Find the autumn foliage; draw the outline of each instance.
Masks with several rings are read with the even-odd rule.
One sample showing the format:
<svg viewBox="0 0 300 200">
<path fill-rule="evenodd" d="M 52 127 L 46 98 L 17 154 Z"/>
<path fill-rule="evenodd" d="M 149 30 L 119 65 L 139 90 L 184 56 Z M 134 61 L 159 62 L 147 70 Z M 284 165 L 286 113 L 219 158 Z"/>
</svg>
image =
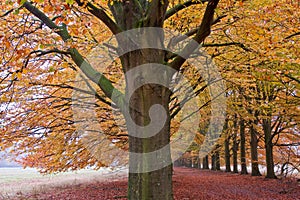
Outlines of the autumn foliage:
<svg viewBox="0 0 300 200">
<path fill-rule="evenodd" d="M 104 166 L 128 165 L 127 160 L 117 159 L 130 148 L 126 124 L 117 103 L 112 101 L 108 92 L 96 83 L 87 72 L 82 72 L 76 61 L 84 59 L 95 65 L 99 64 L 97 59 L 103 55 L 113 55 L 117 50 L 110 44 L 106 43 L 106 49 L 97 49 L 94 57 L 89 57 L 99 44 L 110 39 L 112 35 L 121 32 L 110 19 L 117 15 L 114 9 L 123 1 L 37 0 L 27 1 L 21 0 L 7 0 L 0 3 L 0 52 L 1 56 L 0 67 L 0 151 L 6 151 L 15 156 L 16 160 L 25 166 L 38 168 L 42 172 L 52 172 L 81 169 L 87 167 L 97 168 Z M 198 97 L 201 117 L 195 140 L 182 160 L 189 165 L 205 166 L 204 158 L 213 157 L 209 164 L 217 170 L 223 165 L 227 165 L 227 171 L 231 171 L 232 164 L 236 173 L 238 162 L 244 167 L 243 173 L 247 173 L 246 166 L 252 165 L 252 172 L 258 165 L 267 167 L 267 177 L 276 178 L 274 168 L 281 174 L 300 171 L 300 130 L 299 126 L 300 116 L 300 98 L 299 94 L 300 84 L 300 34 L 299 1 L 273 0 L 260 0 L 237 1 L 229 0 L 217 1 L 175 0 L 168 2 L 166 14 L 160 18 L 164 28 L 178 31 L 187 36 L 198 36 L 199 24 L 208 5 L 218 4 L 211 24 L 211 30 L 208 37 L 200 41 L 203 49 L 212 57 L 222 75 L 227 88 L 221 93 L 227 98 L 226 123 L 222 134 L 213 149 L 207 154 L 200 151 L 203 143 L 211 115 L 208 83 L 204 81 L 200 73 L 186 63 L 177 71 L 184 71 Z M 102 60 L 101 64 L 108 67 L 97 66 L 94 68 L 110 81 L 111 86 L 121 91 L 127 90 L 124 84 L 124 60 Z M 180 114 L 179 103 L 175 93 L 170 99 L 169 105 L 171 121 L 170 135 L 172 140 L 181 120 L 176 117 Z M 84 118 L 77 118 L 73 115 L 77 110 L 85 114 Z M 167 63 L 171 65 L 175 59 L 171 56 Z M 95 111 L 95 116 L 89 116 L 89 110 Z M 119 153 L 113 153 L 113 147 L 120 149 Z M 159 2 L 160 8 L 165 6 L 164 1 Z M 153 1 L 144 1 L 146 6 Z M 177 93 L 185 93 L 184 89 Z"/>
</svg>

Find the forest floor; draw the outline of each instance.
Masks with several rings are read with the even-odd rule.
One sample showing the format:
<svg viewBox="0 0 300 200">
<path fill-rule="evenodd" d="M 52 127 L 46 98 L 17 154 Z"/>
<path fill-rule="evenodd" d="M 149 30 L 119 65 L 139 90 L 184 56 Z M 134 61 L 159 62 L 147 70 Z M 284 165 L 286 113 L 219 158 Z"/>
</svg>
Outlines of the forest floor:
<svg viewBox="0 0 300 200">
<path fill-rule="evenodd" d="M 239 200 L 237 199 L 246 200 L 278 200 L 300 200 L 300 185 L 296 180 L 290 179 L 267 179 L 263 177 L 252 177 L 249 175 L 244 175 L 229 173 L 195 169 L 187 168 L 175 168 L 173 178 L 174 196 L 175 200 L 217 200 L 222 199 Z M 96 181 L 88 183 L 81 183 L 57 187 L 51 188 L 44 191 L 37 191 L 33 193 L 25 195 L 23 194 L 9 199 L 54 200 L 112 200 L 117 199 L 122 200 L 126 200 L 127 184 L 126 177 L 120 175 L 120 178 L 106 181 Z"/>
</svg>

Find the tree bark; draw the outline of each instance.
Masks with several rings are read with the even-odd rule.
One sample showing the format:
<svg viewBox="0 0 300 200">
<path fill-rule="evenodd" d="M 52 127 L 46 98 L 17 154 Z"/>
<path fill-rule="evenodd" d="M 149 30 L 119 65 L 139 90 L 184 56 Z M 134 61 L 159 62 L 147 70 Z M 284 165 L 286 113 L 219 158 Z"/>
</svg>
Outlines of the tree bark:
<svg viewBox="0 0 300 200">
<path fill-rule="evenodd" d="M 211 170 L 216 170 L 216 156 L 214 152 L 211 157 Z"/>
<path fill-rule="evenodd" d="M 129 167 L 129 175 L 128 186 L 129 199 L 135 200 L 136 199 L 149 199 L 154 200 L 158 199 L 169 200 L 173 199 L 172 186 L 172 165 L 170 148 L 166 148 L 164 152 L 160 152 L 159 150 L 167 146 L 170 142 L 169 137 L 170 130 L 169 115 L 167 121 L 162 129 L 155 135 L 149 138 L 139 138 L 130 136 L 129 143 L 130 156 L 129 159 L 130 166 Z M 168 99 L 161 95 L 157 95 L 159 91 L 163 91 L 157 86 L 153 85 L 152 87 L 156 92 L 150 92 L 145 88 L 138 89 L 137 95 L 134 95 L 136 99 L 132 101 L 132 107 L 139 110 L 138 114 L 134 111 L 130 112 L 134 114 L 133 118 L 137 124 L 142 124 L 146 125 L 149 121 L 148 116 L 140 115 L 140 113 L 148 113 L 150 106 L 161 101 L 160 105 L 165 105 L 166 111 L 168 107 Z M 157 152 L 155 158 L 146 156 L 138 157 L 134 156 L 134 153 L 146 154 L 151 152 Z M 161 167 L 153 171 L 151 169 L 154 163 L 160 164 L 163 163 L 169 163 L 167 166 Z M 141 132 L 141 135 L 149 133 Z M 129 131 L 134 131 L 129 128 Z"/>
<path fill-rule="evenodd" d="M 258 121 L 256 120 L 252 121 L 251 120 L 250 129 L 251 139 L 250 143 L 251 151 L 251 175 L 254 176 L 261 176 L 261 174 L 259 170 L 258 159 L 258 154 L 257 150 L 258 144 L 257 134 L 258 134 L 254 127 L 254 123 L 256 126 L 258 123 Z"/>
<path fill-rule="evenodd" d="M 224 124 L 225 136 L 224 147 L 225 151 L 224 149 L 225 157 L 225 164 L 226 168 L 225 171 L 227 172 L 231 172 L 230 159 L 230 138 L 228 132 L 228 118 L 226 118 L 225 125 Z"/>
<path fill-rule="evenodd" d="M 241 144 L 240 148 L 241 152 L 240 151 L 241 159 L 241 174 L 248 174 L 247 170 L 246 157 L 246 152 L 245 145 L 246 141 L 245 134 L 245 123 L 244 119 L 241 118 L 240 121 L 240 141 L 241 139 L 240 146 Z"/>
<path fill-rule="evenodd" d="M 202 165 L 200 157 L 197 157 L 197 168 L 200 169 L 202 168 Z"/>
<path fill-rule="evenodd" d="M 266 159 L 266 163 L 267 171 L 266 178 L 273 178 L 273 179 L 277 178 L 275 174 L 274 168 L 273 151 L 272 134 L 271 122 L 271 118 L 269 117 L 270 118 L 263 119 L 263 127 L 265 139 L 265 147 Z"/>
<path fill-rule="evenodd" d="M 207 154 L 204 158 L 203 156 L 203 169 L 209 169 L 209 159 Z"/>
<path fill-rule="evenodd" d="M 230 142 L 228 137 L 226 140 L 225 138 L 225 167 L 226 167 L 225 171 L 227 172 L 231 172 L 231 168 L 230 157 L 230 148 L 229 144 Z"/>
<path fill-rule="evenodd" d="M 232 149 L 233 155 L 233 171 L 234 173 L 238 173 L 238 168 L 237 164 L 238 166 L 237 157 L 238 157 L 237 154 L 238 149 L 237 134 L 237 127 L 238 129 L 237 122 L 237 116 L 235 113 L 234 117 L 233 126 L 233 132 L 234 130 L 233 137 L 233 145 Z"/>
<path fill-rule="evenodd" d="M 128 198 L 132 200 L 157 200 L 155 199 L 169 200 L 173 199 L 172 186 L 172 165 L 170 149 L 170 122 L 169 103 L 171 93 L 169 89 L 161 85 L 144 83 L 143 81 L 149 79 L 149 76 L 165 81 L 167 86 L 169 81 L 167 69 L 162 68 L 158 66 L 154 71 L 151 67 L 143 68 L 142 73 L 126 74 L 126 96 L 129 106 L 129 116 L 125 116 L 129 137 L 129 167 L 128 190 Z M 128 53 L 128 55 L 123 56 L 122 61 L 126 71 L 145 64 L 152 63 L 163 63 L 164 56 L 164 52 L 155 49 L 143 49 Z M 165 120 L 162 128 L 156 133 L 152 133 L 152 129 L 140 128 L 137 126 L 144 127 L 154 122 L 153 119 Z M 166 115 L 166 119 L 160 119 L 163 117 L 158 113 L 154 113 L 151 120 L 149 114 L 150 108 L 155 105 L 161 105 Z M 134 124 L 130 123 L 131 119 Z M 148 37 L 146 42 L 149 42 Z"/>
<path fill-rule="evenodd" d="M 216 161 L 215 159 L 216 165 L 215 163 L 216 167 L 216 170 L 219 171 L 221 170 L 220 165 L 220 158 L 219 149 L 217 149 L 215 153 L 215 155 Z"/>
</svg>

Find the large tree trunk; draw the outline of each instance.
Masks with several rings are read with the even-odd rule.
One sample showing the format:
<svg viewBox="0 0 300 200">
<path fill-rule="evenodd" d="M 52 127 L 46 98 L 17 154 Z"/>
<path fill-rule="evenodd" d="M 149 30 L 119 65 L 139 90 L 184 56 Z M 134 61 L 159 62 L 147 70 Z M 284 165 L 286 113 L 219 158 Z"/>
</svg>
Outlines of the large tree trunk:
<svg viewBox="0 0 300 200">
<path fill-rule="evenodd" d="M 139 199 L 152 200 L 160 199 L 165 200 L 169 200 L 173 199 L 172 192 L 172 169 L 170 149 L 168 146 L 170 141 L 169 139 L 170 131 L 169 114 L 168 118 L 163 128 L 155 135 L 149 138 L 139 138 L 130 136 L 129 143 L 130 156 L 129 159 L 129 178 L 128 185 L 129 199 L 135 200 Z M 138 90 L 139 95 L 136 95 L 136 99 L 132 100 L 132 106 L 140 111 L 144 114 L 148 112 L 150 106 L 161 101 L 161 105 L 165 105 L 165 109 L 167 110 L 167 105 L 168 100 L 167 98 L 163 99 L 161 95 L 157 95 L 157 91 L 161 91 L 160 86 L 152 86 L 155 91 L 148 91 L 144 87 Z M 136 123 L 140 125 L 144 124 L 145 126 L 149 121 L 147 115 L 136 114 L 132 117 Z M 151 156 L 146 156 L 151 152 L 156 152 L 155 157 Z M 148 134 L 147 132 L 140 132 L 139 134 L 143 135 Z M 136 156 L 135 153 L 138 153 L 144 156 Z M 166 166 L 159 167 L 160 165 L 166 163 Z M 164 148 L 163 152 L 158 150 Z M 141 105 L 142 109 L 138 109 Z"/>
<path fill-rule="evenodd" d="M 266 178 L 277 178 L 275 174 L 274 168 L 273 151 L 272 134 L 271 123 L 271 119 L 269 118 L 265 119 L 263 119 L 263 127 L 265 139 L 265 143 L 266 161 L 267 173 Z"/>
<path fill-rule="evenodd" d="M 234 173 L 238 173 L 238 168 L 237 164 L 238 166 L 237 157 L 238 146 L 237 137 L 237 127 L 238 129 L 237 122 L 237 117 L 235 113 L 234 117 L 233 126 L 233 132 L 234 130 L 233 137 L 233 145 L 232 149 L 233 153 L 233 171 Z"/>
<path fill-rule="evenodd" d="M 126 90 L 126 98 L 129 103 L 129 116 L 125 116 L 129 137 L 129 169 L 128 192 L 128 198 L 131 200 L 173 200 L 172 185 L 172 165 L 170 149 L 170 123 L 169 102 L 171 93 L 169 89 L 161 85 L 155 84 L 148 84 L 144 82 L 146 80 L 153 79 L 164 81 L 168 86 L 169 80 L 169 72 L 160 66 L 152 68 L 152 64 L 151 67 L 148 66 L 138 73 L 126 74 L 127 87 Z M 148 49 L 143 49 L 135 52 L 131 52 L 127 55 L 123 57 L 122 63 L 125 67 L 126 71 L 145 64 L 152 63 L 163 63 L 164 55 L 163 51 Z M 154 123 L 158 123 L 163 120 L 162 127 L 157 132 L 152 129 L 143 128 Z M 159 110 L 159 112 L 152 112 L 151 120 L 149 114 L 150 108 L 155 105 L 163 106 L 159 109 L 164 112 L 165 118 Z"/>
<path fill-rule="evenodd" d="M 258 154 L 257 149 L 258 145 L 257 132 L 254 127 L 254 124 L 256 124 L 259 122 L 256 120 L 252 121 L 251 120 L 250 129 L 251 139 L 250 143 L 251 149 L 251 175 L 254 176 L 261 176 L 261 174 L 259 170 L 258 159 Z"/>
<path fill-rule="evenodd" d="M 240 141 L 241 139 L 240 143 L 241 147 L 240 145 L 241 165 L 241 174 L 247 174 L 248 172 L 247 173 L 246 157 L 246 152 L 245 145 L 246 141 L 245 134 L 245 123 L 244 119 L 241 118 L 240 121 Z"/>
</svg>

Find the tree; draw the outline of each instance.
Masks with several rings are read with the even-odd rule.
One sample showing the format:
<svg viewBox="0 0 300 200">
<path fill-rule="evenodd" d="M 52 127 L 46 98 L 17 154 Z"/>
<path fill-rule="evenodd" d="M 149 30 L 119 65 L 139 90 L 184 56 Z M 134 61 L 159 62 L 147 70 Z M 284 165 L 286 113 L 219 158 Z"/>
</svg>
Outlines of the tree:
<svg viewBox="0 0 300 200">
<path fill-rule="evenodd" d="M 238 127 L 237 122 L 237 117 L 238 116 L 234 115 L 233 124 L 233 145 L 232 149 L 233 153 L 233 171 L 234 173 L 238 173 L 237 160 L 238 145 L 237 136 L 237 131 Z"/>
<path fill-rule="evenodd" d="M 224 145 L 225 157 L 225 165 L 226 167 L 225 171 L 227 172 L 231 172 L 230 157 L 230 139 L 228 123 L 229 120 L 227 116 L 224 127 L 225 135 Z"/>
<path fill-rule="evenodd" d="M 258 154 L 257 150 L 258 146 L 258 133 L 254 126 L 257 126 L 258 124 L 258 120 L 256 119 L 252 120 L 254 121 L 250 121 L 250 132 L 251 138 L 250 142 L 251 152 L 251 175 L 254 176 L 261 176 L 261 174 L 259 170 L 258 159 Z M 257 116 L 257 112 L 256 111 L 255 116 Z M 250 112 L 251 114 L 251 111 Z"/>
<path fill-rule="evenodd" d="M 244 119 L 240 119 L 240 134 L 241 142 L 240 140 L 241 149 L 240 147 L 241 151 L 241 168 L 242 166 L 241 174 L 247 174 L 247 170 L 246 157 L 246 151 L 245 146 L 246 148 L 245 142 L 246 144 L 245 129 L 245 124 Z"/>
<path fill-rule="evenodd" d="M 233 112 L 243 117 L 245 121 L 249 125 L 251 138 L 251 151 L 254 174 L 259 175 L 257 160 L 257 147 L 260 146 L 269 152 L 267 154 L 260 151 L 258 156 L 268 157 L 265 162 L 269 169 L 268 177 L 275 178 L 274 167 L 271 160 L 276 160 L 277 164 L 282 162 L 276 158 L 278 155 L 275 144 L 280 140 L 286 137 L 284 132 L 289 132 L 290 136 L 294 138 L 294 130 L 297 126 L 298 122 L 293 110 L 298 110 L 295 105 L 299 105 L 297 91 L 299 87 L 299 73 L 296 72 L 299 65 L 298 52 L 294 50 L 299 48 L 299 31 L 296 27 L 299 22 L 295 17 L 299 5 L 295 2 L 279 1 L 244 1 L 237 10 L 234 6 L 230 7 L 230 19 L 219 24 L 220 30 L 223 28 L 223 34 L 214 32 L 206 43 L 216 40 L 223 41 L 224 47 L 214 48 L 211 53 L 215 56 L 215 61 L 224 64 L 218 64 L 224 66 L 225 71 L 224 73 L 230 89 L 244 97 L 238 102 L 230 100 L 230 104 L 238 104 L 246 109 Z M 263 82 L 268 85 L 263 89 L 257 89 L 257 83 Z M 266 139 L 265 132 L 272 133 L 267 135 L 266 145 L 261 143 L 260 138 Z M 265 91 L 267 97 L 263 100 L 262 95 L 257 94 L 258 90 L 261 92 Z M 267 95 L 273 90 L 277 91 L 273 94 L 277 97 Z M 283 132 L 278 134 L 278 130 L 282 128 Z M 268 101 L 274 97 L 275 98 L 273 102 Z M 268 111 L 273 113 L 266 116 Z M 271 150 L 274 157 L 271 159 Z M 241 87 L 244 92 L 239 92 Z M 295 144 L 293 141 L 289 144 Z M 273 148 L 270 147 L 273 142 Z M 274 87 L 278 89 L 271 89 Z M 281 6 L 284 5 L 285 9 Z"/>
<path fill-rule="evenodd" d="M 172 188 L 172 165 L 170 164 L 154 171 L 146 171 L 151 164 L 151 159 L 144 157 L 137 159 L 134 153 L 146 153 L 156 151 L 170 143 L 170 112 L 169 107 L 171 92 L 167 87 L 171 82 L 173 74 L 162 68 L 146 72 L 135 78 L 128 76 L 126 72 L 140 65 L 151 63 L 155 63 L 167 65 L 175 71 L 181 71 L 186 58 L 176 55 L 166 54 L 164 50 L 150 49 L 140 49 L 126 53 L 119 58 L 121 63 L 126 82 L 125 94 L 115 88 L 111 80 L 104 74 L 97 71 L 84 57 L 86 45 L 78 45 L 75 41 L 93 40 L 97 42 L 98 29 L 94 34 L 93 24 L 96 18 L 102 22 L 114 35 L 130 29 L 146 27 L 154 27 L 163 28 L 166 21 L 180 11 L 196 4 L 201 4 L 207 1 L 187 1 L 173 6 L 167 1 L 107 1 L 105 5 L 102 1 L 92 2 L 78 0 L 65 3 L 58 1 L 25 1 L 21 0 L 17 9 L 13 1 L 7 1 L 7 10 L 2 17 L 14 14 L 13 20 L 5 23 L 12 24 L 21 23 L 26 30 L 14 29 L 12 38 L 5 36 L 2 40 L 5 45 L 4 51 L 14 48 L 15 57 L 10 60 L 6 54 L 3 62 L 9 70 L 8 64 L 13 66 L 5 75 L 4 80 L 8 80 L 5 87 L 10 88 L 25 75 L 36 76 L 36 82 L 41 77 L 47 76 L 50 81 L 60 76 L 66 76 L 66 70 L 57 68 L 70 66 L 71 69 L 80 70 L 85 76 L 80 80 L 89 80 L 85 84 L 91 84 L 92 89 L 95 85 L 103 92 L 97 97 L 102 104 L 109 104 L 113 101 L 113 106 L 117 107 L 125 116 L 129 141 L 129 180 L 128 199 L 173 199 Z M 83 147 L 78 137 L 73 137 L 74 130 L 72 124 L 77 123 L 80 119 L 73 121 L 68 119 L 62 124 L 57 122 L 58 113 L 54 113 L 48 108 L 49 113 L 42 116 L 52 121 L 51 128 L 47 125 L 28 127 L 33 131 L 32 135 L 41 135 L 41 137 L 28 138 L 29 144 L 33 141 L 45 143 L 51 135 L 41 134 L 45 129 L 68 130 L 68 135 L 56 137 L 44 148 L 53 148 L 55 140 L 65 144 L 56 149 L 54 154 L 46 156 L 40 155 L 45 160 L 39 164 L 42 168 L 46 159 L 51 159 L 51 163 L 60 163 L 64 169 L 74 166 L 74 168 L 85 166 L 86 162 L 97 163 L 94 159 L 89 159 L 88 153 Z M 155 136 L 148 138 L 133 137 L 136 132 L 140 135 L 150 134 L 145 129 L 139 130 L 131 126 L 131 118 L 136 125 L 145 126 L 150 123 L 151 119 L 148 113 L 154 104 L 159 104 L 166 112 L 166 122 L 160 131 Z M 219 1 L 215 0 L 210 0 L 207 4 L 201 23 L 193 34 L 189 34 L 199 45 L 210 33 L 210 28 L 214 21 L 214 13 Z M 58 86 L 61 100 L 57 101 L 57 93 L 53 93 L 52 102 L 49 97 L 45 101 L 46 105 L 33 104 L 34 109 L 41 108 L 45 111 L 48 105 L 65 110 L 64 104 L 70 104 L 71 101 L 62 88 L 81 89 L 65 84 L 49 84 L 43 83 L 41 89 L 46 96 L 49 91 L 49 87 Z M 162 33 L 140 33 L 144 36 L 135 42 L 148 44 L 153 43 L 163 47 Z M 157 84 L 147 84 L 135 89 L 148 74 L 166 82 L 165 87 Z M 170 148 L 157 156 L 157 163 L 171 163 Z M 38 60 L 37 67 L 33 71 L 32 55 L 38 57 L 55 54 L 49 62 Z M 118 50 L 124 49 L 133 44 L 130 39 L 121 37 L 118 41 Z M 72 158 L 72 153 L 62 157 L 54 155 L 63 155 L 67 147 L 70 152 L 75 152 L 78 157 L 85 158 L 82 162 L 74 160 L 70 162 L 65 158 Z M 199 46 L 189 42 L 182 50 L 188 56 Z M 56 63 L 43 71 L 43 65 L 48 65 L 58 58 L 65 59 L 64 64 Z M 44 50 L 45 46 L 52 47 L 54 43 L 54 48 Z M 38 44 L 41 38 L 45 39 L 43 44 Z M 22 141 L 22 136 L 18 139 L 14 138 L 15 141 Z M 4 28 L 8 36 L 10 31 Z M 26 113 L 30 113 L 30 109 L 26 109 Z M 90 38 L 84 38 L 88 33 Z M 18 62 L 22 57 L 24 62 Z M 79 91 L 88 94 L 89 91 Z M 130 95 L 130 101 L 125 100 Z M 127 103 L 129 110 L 125 110 Z M 10 146 L 7 141 L 5 146 Z M 20 39 L 20 45 L 16 42 Z M 31 80 L 29 84 L 35 84 Z M 135 169 L 139 169 L 138 174 Z"/>
</svg>

